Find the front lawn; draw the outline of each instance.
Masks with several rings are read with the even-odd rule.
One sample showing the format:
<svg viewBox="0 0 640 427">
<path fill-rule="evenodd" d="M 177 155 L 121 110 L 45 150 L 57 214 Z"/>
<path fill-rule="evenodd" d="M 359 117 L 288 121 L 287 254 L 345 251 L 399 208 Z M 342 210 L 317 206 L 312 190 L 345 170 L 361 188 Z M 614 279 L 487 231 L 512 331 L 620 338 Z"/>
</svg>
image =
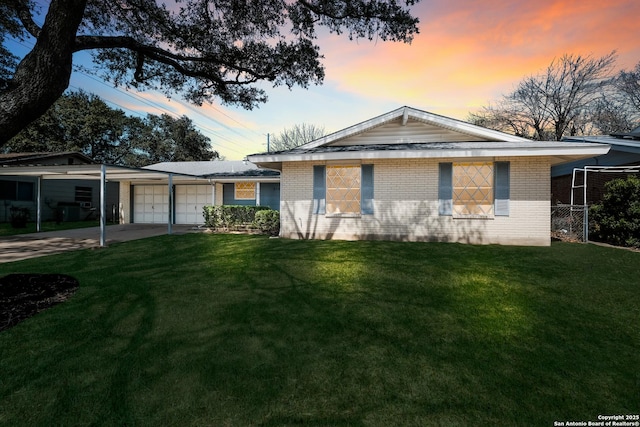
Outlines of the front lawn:
<svg viewBox="0 0 640 427">
<path fill-rule="evenodd" d="M 557 243 L 550 248 L 535 248 L 423 243 L 296 241 L 253 236 L 189 234 L 159 237 L 0 265 L 0 275 L 16 272 L 62 273 L 77 277 L 81 287 L 70 300 L 0 333 L 0 426 L 87 425 L 285 426 L 496 425 L 553 426 L 555 421 L 597 421 L 598 415 L 639 414 L 640 406 L 640 253 L 588 245 Z"/>
</svg>

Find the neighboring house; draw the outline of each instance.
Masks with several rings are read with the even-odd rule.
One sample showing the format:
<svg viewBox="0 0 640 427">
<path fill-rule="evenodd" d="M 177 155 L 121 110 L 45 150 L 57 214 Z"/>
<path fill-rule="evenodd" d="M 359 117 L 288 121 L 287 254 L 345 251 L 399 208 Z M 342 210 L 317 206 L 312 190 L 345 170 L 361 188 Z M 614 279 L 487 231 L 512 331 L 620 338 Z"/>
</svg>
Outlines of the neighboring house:
<svg viewBox="0 0 640 427">
<path fill-rule="evenodd" d="M 342 239 L 381 239 L 415 241 L 441 241 L 479 244 L 550 245 L 550 168 L 555 165 L 605 154 L 609 149 L 608 145 L 528 140 L 412 108 L 403 107 L 290 150 L 250 155 L 247 159 L 259 166 L 281 170 L 281 236 L 289 238 Z"/>
<path fill-rule="evenodd" d="M 22 207 L 30 209 L 32 221 L 36 219 L 36 203 L 38 188 L 38 182 L 41 182 L 40 196 L 42 203 L 41 214 L 44 221 L 56 220 L 71 221 L 83 220 L 96 215 L 96 207 L 99 203 L 99 184 L 94 180 L 73 179 L 53 180 L 39 180 L 37 176 L 0 174 L 0 223 L 9 221 L 11 207 Z M 77 152 L 63 152 L 59 153 L 16 153 L 0 154 L 0 170 L 16 170 L 47 166 L 61 166 L 94 164 L 91 159 Z M 118 204 L 118 183 L 110 183 L 107 190 L 107 202 L 111 207 Z"/>
<path fill-rule="evenodd" d="M 553 167 L 551 171 L 552 181 L 552 203 L 570 204 L 572 188 L 575 184 L 573 204 L 584 204 L 583 182 L 585 176 L 578 170 L 574 184 L 573 179 L 573 170 L 583 168 L 587 166 L 598 166 L 615 167 L 609 170 L 605 168 L 598 172 L 593 171 L 588 173 L 587 184 L 587 205 L 602 199 L 605 183 L 613 179 L 624 177 L 624 168 L 616 168 L 622 166 L 640 166 L 640 126 L 628 133 L 621 133 L 604 136 L 580 136 L 564 137 L 563 141 L 572 143 L 579 142 L 606 144 L 612 148 L 606 155 L 597 156 Z"/>
<path fill-rule="evenodd" d="M 142 170 L 155 171 L 192 176 L 192 182 L 184 178 L 173 186 L 174 196 L 174 224 L 204 224 L 203 209 L 204 205 L 262 205 L 277 210 L 280 204 L 280 195 L 279 172 L 260 168 L 246 161 L 197 161 L 195 162 L 165 162 L 147 166 Z M 165 182 L 138 180 L 132 181 L 124 181 L 120 183 L 121 202 L 123 206 L 124 222 L 141 223 L 166 223 L 169 210 L 169 188 Z"/>
</svg>

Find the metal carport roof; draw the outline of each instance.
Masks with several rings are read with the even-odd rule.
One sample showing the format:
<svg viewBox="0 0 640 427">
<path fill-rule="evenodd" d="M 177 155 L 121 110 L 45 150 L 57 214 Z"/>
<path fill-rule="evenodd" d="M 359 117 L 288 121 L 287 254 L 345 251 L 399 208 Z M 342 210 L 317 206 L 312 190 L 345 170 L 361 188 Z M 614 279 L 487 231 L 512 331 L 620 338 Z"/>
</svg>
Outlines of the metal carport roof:
<svg viewBox="0 0 640 427">
<path fill-rule="evenodd" d="M 46 165 L 12 166 L 0 166 L 0 175 L 9 176 L 29 176 L 38 178 L 37 193 L 37 230 L 40 231 L 41 207 L 41 190 L 40 180 L 45 179 L 72 180 L 70 179 L 100 180 L 100 246 L 106 246 L 106 208 L 105 197 L 107 180 L 116 182 L 125 181 L 131 181 L 141 183 L 167 184 L 169 188 L 169 198 L 170 208 L 167 222 L 168 234 L 172 234 L 172 216 L 174 199 L 172 188 L 174 183 L 191 183 L 201 181 L 209 182 L 208 179 L 193 175 L 112 165 L 98 164 L 85 164 L 83 165 Z"/>
</svg>

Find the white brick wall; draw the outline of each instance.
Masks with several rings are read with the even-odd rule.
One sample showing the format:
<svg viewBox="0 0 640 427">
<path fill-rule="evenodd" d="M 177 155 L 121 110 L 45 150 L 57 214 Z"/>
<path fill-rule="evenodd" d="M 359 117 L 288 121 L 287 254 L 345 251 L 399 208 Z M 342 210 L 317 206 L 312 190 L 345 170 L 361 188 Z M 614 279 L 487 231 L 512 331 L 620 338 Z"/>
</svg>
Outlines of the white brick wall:
<svg viewBox="0 0 640 427">
<path fill-rule="evenodd" d="M 541 157 L 523 158 L 496 158 L 492 160 L 511 162 L 510 216 L 491 219 L 455 219 L 449 216 L 438 216 L 438 163 L 456 159 L 431 159 L 381 160 L 374 162 L 374 215 L 364 215 L 358 218 L 334 218 L 312 214 L 313 176 L 313 162 L 293 162 L 283 164 L 281 187 L 281 236 L 290 238 L 345 239 L 382 239 L 416 241 L 447 241 L 480 244 L 550 245 L 550 165 L 548 159 Z"/>
</svg>

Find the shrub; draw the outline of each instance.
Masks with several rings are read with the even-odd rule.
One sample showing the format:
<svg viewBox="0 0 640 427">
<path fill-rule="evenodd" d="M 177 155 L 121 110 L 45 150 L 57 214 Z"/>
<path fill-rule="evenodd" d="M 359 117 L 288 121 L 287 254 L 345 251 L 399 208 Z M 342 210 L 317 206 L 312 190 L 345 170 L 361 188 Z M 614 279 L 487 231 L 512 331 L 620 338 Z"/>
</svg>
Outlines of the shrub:
<svg viewBox="0 0 640 427">
<path fill-rule="evenodd" d="M 602 201 L 592 206 L 590 210 L 590 218 L 593 223 L 593 233 L 597 239 L 618 246 L 640 247 L 640 177 L 630 176 L 625 179 L 616 179 L 609 182 L 605 185 L 605 193 Z"/>
<path fill-rule="evenodd" d="M 259 229 L 262 233 L 268 234 L 272 236 L 278 236 L 280 229 L 280 218 L 279 211 L 275 210 L 263 210 L 256 212 L 254 223 L 255 227 Z"/>
<path fill-rule="evenodd" d="M 257 212 L 270 209 L 268 207 L 260 206 L 222 205 L 224 206 L 204 206 L 203 213 L 205 221 L 205 226 L 216 229 L 236 230 L 240 228 L 253 227 L 255 218 Z"/>
</svg>

